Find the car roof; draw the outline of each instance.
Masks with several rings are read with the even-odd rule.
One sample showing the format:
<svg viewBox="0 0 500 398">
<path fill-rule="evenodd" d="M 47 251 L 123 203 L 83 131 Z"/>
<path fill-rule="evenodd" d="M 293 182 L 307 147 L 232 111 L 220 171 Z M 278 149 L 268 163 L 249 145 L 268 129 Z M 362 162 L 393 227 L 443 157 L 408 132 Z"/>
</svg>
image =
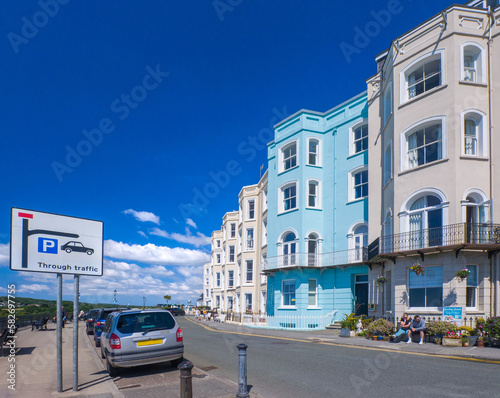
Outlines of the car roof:
<svg viewBox="0 0 500 398">
<path fill-rule="evenodd" d="M 125 314 L 134 314 L 146 313 L 144 314 L 151 313 L 169 313 L 169 311 L 168 310 L 158 309 L 148 309 L 144 310 L 140 309 L 131 309 L 129 310 L 125 310 L 120 312 L 120 315 Z"/>
</svg>

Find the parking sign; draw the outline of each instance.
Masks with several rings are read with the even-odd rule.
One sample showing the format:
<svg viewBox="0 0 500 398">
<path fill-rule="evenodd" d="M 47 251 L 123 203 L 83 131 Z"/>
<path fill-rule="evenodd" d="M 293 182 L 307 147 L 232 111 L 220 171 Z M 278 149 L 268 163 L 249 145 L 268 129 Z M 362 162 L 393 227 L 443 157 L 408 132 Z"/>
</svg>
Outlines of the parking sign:
<svg viewBox="0 0 500 398">
<path fill-rule="evenodd" d="M 10 269 L 15 270 L 86 275 L 103 276 L 103 223 L 99 221 L 16 208 L 11 209 L 11 253 Z"/>
</svg>

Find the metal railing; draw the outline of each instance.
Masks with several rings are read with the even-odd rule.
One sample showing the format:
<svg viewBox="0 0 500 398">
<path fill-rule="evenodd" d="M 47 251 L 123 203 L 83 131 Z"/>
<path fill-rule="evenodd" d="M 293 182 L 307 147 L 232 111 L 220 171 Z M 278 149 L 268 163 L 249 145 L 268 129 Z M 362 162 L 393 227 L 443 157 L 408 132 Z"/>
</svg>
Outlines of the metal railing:
<svg viewBox="0 0 500 398">
<path fill-rule="evenodd" d="M 474 328 L 476 327 L 476 323 L 479 318 L 486 318 L 486 316 L 464 316 L 462 322 L 462 326 L 466 326 Z M 393 323 L 395 329 L 398 329 L 401 318 L 397 317 L 387 316 L 381 317 L 373 317 L 373 320 L 379 319 L 381 318 Z M 421 316 L 421 318 L 427 325 L 429 322 L 440 321 L 444 321 L 444 317 L 437 315 L 430 315 L 428 316 Z M 409 317 L 412 317 L 411 313 Z"/>
<path fill-rule="evenodd" d="M 295 330 L 303 330 L 324 329 L 333 322 L 336 311 L 331 312 L 325 315 L 313 315 L 309 316 L 289 315 L 280 315 L 270 316 L 265 314 L 247 313 L 241 313 L 228 311 L 225 320 L 233 321 L 247 325 L 251 325 L 257 327 L 262 327 L 278 329 Z"/>
<path fill-rule="evenodd" d="M 306 253 L 296 253 L 266 258 L 263 263 L 263 269 L 276 269 L 290 267 L 310 267 L 315 268 L 342 265 L 346 265 L 352 263 L 359 263 L 367 261 L 368 257 L 367 246 L 354 249 L 327 253 L 316 254 Z"/>
<path fill-rule="evenodd" d="M 404 251 L 417 250 L 427 248 L 465 244 L 500 244 L 500 225 L 487 223 L 476 224 L 468 223 L 459 223 L 434 228 L 424 229 L 380 237 L 379 242 L 379 254 Z"/>
</svg>

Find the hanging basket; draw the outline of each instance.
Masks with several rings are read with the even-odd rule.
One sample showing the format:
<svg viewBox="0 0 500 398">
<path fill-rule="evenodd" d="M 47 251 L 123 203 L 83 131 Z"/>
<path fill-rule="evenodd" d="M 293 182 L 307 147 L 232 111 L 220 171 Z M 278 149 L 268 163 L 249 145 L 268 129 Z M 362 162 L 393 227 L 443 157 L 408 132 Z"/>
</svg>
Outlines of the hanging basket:
<svg viewBox="0 0 500 398">
<path fill-rule="evenodd" d="M 425 273 L 424 267 L 422 266 L 418 263 L 417 263 L 410 267 L 410 268 L 417 276 L 422 275 L 422 277 Z"/>
<path fill-rule="evenodd" d="M 457 273 L 455 275 L 456 278 L 461 282 L 465 279 L 470 275 L 470 271 L 468 269 L 464 268 L 464 269 L 457 271 Z"/>
</svg>

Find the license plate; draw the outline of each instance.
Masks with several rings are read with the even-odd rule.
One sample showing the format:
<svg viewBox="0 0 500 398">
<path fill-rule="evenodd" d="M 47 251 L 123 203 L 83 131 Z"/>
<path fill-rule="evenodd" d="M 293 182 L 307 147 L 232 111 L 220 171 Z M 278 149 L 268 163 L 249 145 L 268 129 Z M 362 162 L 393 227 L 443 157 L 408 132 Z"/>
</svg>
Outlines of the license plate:
<svg viewBox="0 0 500 398">
<path fill-rule="evenodd" d="M 140 341 L 137 343 L 139 347 L 140 346 L 144 346 L 160 344 L 164 341 L 161 339 L 153 339 L 155 340 Z"/>
</svg>

